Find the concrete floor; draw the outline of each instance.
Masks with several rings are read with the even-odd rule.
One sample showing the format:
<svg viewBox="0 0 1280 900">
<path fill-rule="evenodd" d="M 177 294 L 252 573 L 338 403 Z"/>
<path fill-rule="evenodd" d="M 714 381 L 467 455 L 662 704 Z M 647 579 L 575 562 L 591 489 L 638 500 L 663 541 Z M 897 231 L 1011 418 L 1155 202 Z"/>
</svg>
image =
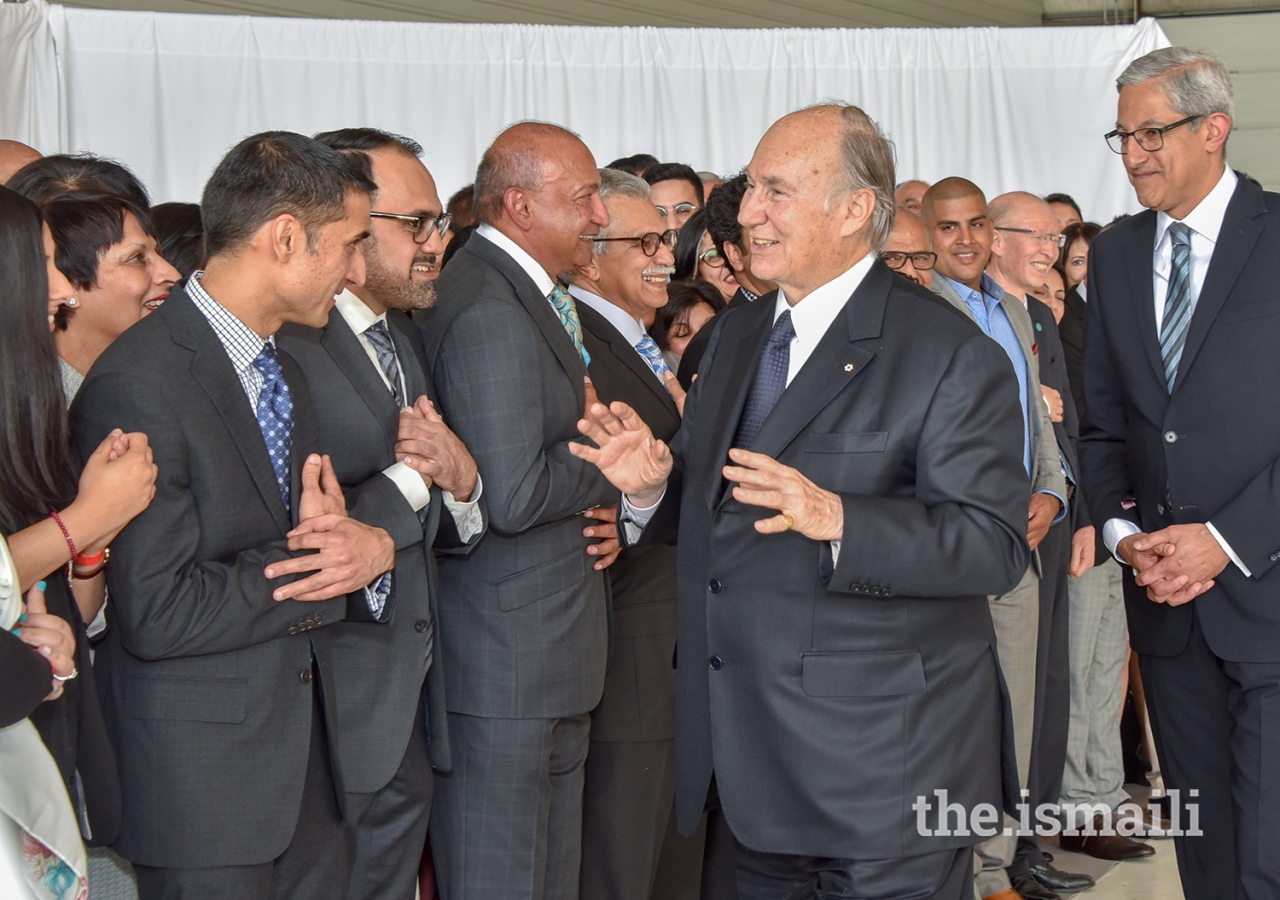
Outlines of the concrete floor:
<svg viewBox="0 0 1280 900">
<path fill-rule="evenodd" d="M 1148 859 L 1116 863 L 1107 863 L 1085 856 L 1054 849 L 1054 865 L 1065 871 L 1088 873 L 1096 879 L 1097 885 L 1091 890 L 1074 896 L 1080 900 L 1183 900 L 1184 896 L 1180 883 L 1173 844 L 1170 839 L 1150 841 L 1157 853 Z"/>
</svg>

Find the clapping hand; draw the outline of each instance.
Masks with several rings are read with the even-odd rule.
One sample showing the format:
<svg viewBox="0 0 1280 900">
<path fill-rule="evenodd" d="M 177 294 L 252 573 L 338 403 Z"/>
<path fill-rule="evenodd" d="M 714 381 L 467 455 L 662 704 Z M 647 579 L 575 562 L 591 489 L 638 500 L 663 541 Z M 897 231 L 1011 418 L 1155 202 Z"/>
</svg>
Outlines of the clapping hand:
<svg viewBox="0 0 1280 900">
<path fill-rule="evenodd" d="M 660 499 L 673 466 L 670 449 L 663 441 L 657 440 L 638 414 L 625 403 L 616 401 L 609 406 L 596 402 L 587 408 L 585 417 L 577 423 L 579 431 L 596 443 L 596 447 L 574 442 L 568 445 L 572 454 L 597 466 L 609 481 L 622 492 L 638 507 L 648 508 Z"/>
</svg>

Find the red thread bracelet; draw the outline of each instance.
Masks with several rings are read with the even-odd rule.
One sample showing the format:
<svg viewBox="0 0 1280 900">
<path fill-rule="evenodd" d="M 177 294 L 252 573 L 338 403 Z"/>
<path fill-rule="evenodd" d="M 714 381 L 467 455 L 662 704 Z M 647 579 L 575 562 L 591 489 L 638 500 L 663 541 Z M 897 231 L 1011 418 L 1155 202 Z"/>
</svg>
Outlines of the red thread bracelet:
<svg viewBox="0 0 1280 900">
<path fill-rule="evenodd" d="M 74 568 L 74 562 L 78 552 L 73 540 L 68 530 L 57 511 L 50 512 L 50 517 L 56 522 L 63 534 L 66 542 L 70 550 L 71 557 L 67 564 L 67 574 L 69 580 L 72 577 Z"/>
</svg>

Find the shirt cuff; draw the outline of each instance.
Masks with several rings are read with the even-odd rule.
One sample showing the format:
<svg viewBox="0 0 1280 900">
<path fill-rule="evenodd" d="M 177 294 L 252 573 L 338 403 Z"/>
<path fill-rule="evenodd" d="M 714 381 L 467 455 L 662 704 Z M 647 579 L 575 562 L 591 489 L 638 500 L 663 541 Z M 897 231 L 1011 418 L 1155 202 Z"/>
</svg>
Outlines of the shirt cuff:
<svg viewBox="0 0 1280 900">
<path fill-rule="evenodd" d="M 833 566 L 837 564 L 840 552 L 841 544 L 841 540 L 833 540 L 829 542 L 832 554 Z"/>
<path fill-rule="evenodd" d="M 1247 577 L 1252 577 L 1250 571 L 1236 554 L 1212 523 L 1206 522 L 1206 527 L 1217 542 L 1230 559 L 1241 571 Z"/>
<path fill-rule="evenodd" d="M 430 502 L 430 489 L 423 479 L 421 474 L 409 467 L 403 460 L 383 470 L 383 474 L 390 478 L 416 513 L 428 506 Z"/>
<path fill-rule="evenodd" d="M 366 598 L 370 611 L 374 618 L 380 620 L 387 600 L 389 597 L 391 585 L 391 572 L 386 572 L 373 583 L 364 589 Z"/>
<path fill-rule="evenodd" d="M 458 531 L 461 542 L 466 545 L 483 530 L 483 516 L 478 506 L 478 502 L 482 494 L 483 486 L 479 473 L 470 501 L 457 501 L 449 491 L 442 491 L 443 503 L 452 516 Z"/>
<path fill-rule="evenodd" d="M 621 518 L 628 543 L 632 544 L 637 541 L 665 496 L 665 486 L 663 492 L 652 506 L 641 508 L 631 503 L 627 496 L 623 495 L 620 505 Z"/>
<path fill-rule="evenodd" d="M 1128 536 L 1141 533 L 1141 528 L 1129 520 L 1121 518 L 1111 518 L 1105 524 L 1103 530 L 1103 540 L 1106 547 L 1116 560 L 1123 565 L 1128 564 L 1115 552 L 1119 542 Z"/>
<path fill-rule="evenodd" d="M 1061 505 L 1060 510 L 1056 517 L 1052 520 L 1051 524 L 1056 524 L 1064 519 L 1067 513 L 1067 505 L 1066 500 L 1057 493 L 1049 490 L 1040 490 L 1033 492 L 1039 494 L 1045 494 L 1053 497 L 1059 500 Z"/>
</svg>

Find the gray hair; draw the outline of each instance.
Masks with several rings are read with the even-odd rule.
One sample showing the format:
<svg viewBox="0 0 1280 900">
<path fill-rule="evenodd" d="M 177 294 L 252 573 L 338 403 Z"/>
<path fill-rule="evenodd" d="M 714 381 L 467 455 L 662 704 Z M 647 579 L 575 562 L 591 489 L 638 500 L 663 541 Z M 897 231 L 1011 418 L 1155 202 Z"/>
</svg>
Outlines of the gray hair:
<svg viewBox="0 0 1280 900">
<path fill-rule="evenodd" d="M 501 218 L 505 193 L 515 187 L 533 193 L 541 190 L 545 181 L 543 165 L 545 161 L 542 149 L 533 142 L 538 139 L 579 138 L 574 132 L 554 124 L 530 120 L 511 125 L 499 135 L 482 156 L 474 182 L 474 204 L 479 220 L 492 224 Z M 528 135 L 525 143 L 515 144 L 509 133 L 518 129 L 521 136 Z"/>
<path fill-rule="evenodd" d="M 833 109 L 838 112 L 843 126 L 841 137 L 841 170 L 839 180 L 828 193 L 826 200 L 827 208 L 838 197 L 860 190 L 871 190 L 876 198 L 871 216 L 869 235 L 873 252 L 878 252 L 888 240 L 892 232 L 897 210 L 895 199 L 895 152 L 892 144 L 874 120 L 858 107 L 841 101 L 829 101 L 810 109 Z"/>
<path fill-rule="evenodd" d="M 607 203 L 610 198 L 616 196 L 651 201 L 651 192 L 649 184 L 639 177 L 620 170 L 604 168 L 599 170 L 601 182 L 600 193 L 601 199 Z M 593 243 L 593 251 L 599 256 L 607 252 L 608 242 L 598 240 Z M 611 225 L 599 230 L 598 238 L 608 237 Z"/>
<path fill-rule="evenodd" d="M 1117 90 L 1158 79 L 1160 88 L 1167 94 L 1170 107 L 1181 116 L 1205 116 L 1212 113 L 1223 113 L 1230 117 L 1234 117 L 1234 91 L 1228 71 L 1221 61 L 1211 53 L 1175 46 L 1156 50 L 1132 62 L 1117 79 Z M 1197 130 L 1201 122 L 1194 122 L 1192 130 Z"/>
</svg>

